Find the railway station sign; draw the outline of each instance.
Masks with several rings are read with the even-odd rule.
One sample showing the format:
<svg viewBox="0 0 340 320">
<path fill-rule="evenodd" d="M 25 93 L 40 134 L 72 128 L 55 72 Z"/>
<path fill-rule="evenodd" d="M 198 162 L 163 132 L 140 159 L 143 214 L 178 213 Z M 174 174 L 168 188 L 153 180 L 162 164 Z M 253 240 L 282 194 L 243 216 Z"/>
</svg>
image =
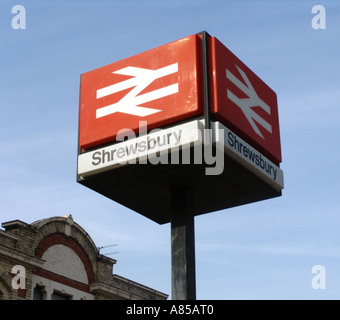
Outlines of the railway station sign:
<svg viewBox="0 0 340 320">
<path fill-rule="evenodd" d="M 210 38 L 210 54 L 211 98 L 212 98 L 211 113 L 220 121 L 262 152 L 269 158 L 277 164 L 281 162 L 281 151 L 277 99 L 276 93 L 215 37 Z"/>
<path fill-rule="evenodd" d="M 198 33 L 82 74 L 80 85 L 78 160 L 77 181 L 91 189 L 161 224 L 170 222 L 174 189 L 189 190 L 192 197 L 192 214 L 198 215 L 280 196 L 284 186 L 283 175 L 280 165 L 282 160 L 280 138 L 277 97 L 274 91 L 215 37 L 204 38 Z"/>
<path fill-rule="evenodd" d="M 202 76 L 200 69 L 202 48 L 199 36 L 193 35 L 108 65 L 85 73 L 81 75 L 80 93 L 79 146 L 83 151 L 105 143 L 114 142 L 118 132 L 125 129 L 132 130 L 137 133 L 140 127 L 139 122 L 146 121 L 149 130 L 167 125 L 192 117 L 203 114 L 203 106 L 200 100 Z"/>
</svg>

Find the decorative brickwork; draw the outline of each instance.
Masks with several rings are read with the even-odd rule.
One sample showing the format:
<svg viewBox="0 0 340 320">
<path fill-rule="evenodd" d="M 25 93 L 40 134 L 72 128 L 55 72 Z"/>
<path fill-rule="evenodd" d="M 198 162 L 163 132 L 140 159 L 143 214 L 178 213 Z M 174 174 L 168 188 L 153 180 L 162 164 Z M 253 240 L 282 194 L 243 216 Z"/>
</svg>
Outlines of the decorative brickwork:
<svg viewBox="0 0 340 320">
<path fill-rule="evenodd" d="M 93 241 L 83 228 L 73 221 L 72 215 L 62 217 L 54 217 L 37 221 L 31 224 L 16 220 L 2 223 L 4 230 L 0 230 L 0 299 L 12 299 L 19 300 L 63 298 L 68 299 L 167 299 L 167 295 L 155 290 L 119 276 L 113 273 L 113 265 L 117 262 L 114 259 L 101 255 Z"/>
<path fill-rule="evenodd" d="M 91 263 L 87 255 L 84 250 L 73 238 L 61 233 L 54 233 L 45 237 L 39 244 L 36 249 L 36 256 L 41 258 L 46 251 L 48 249 L 56 245 L 63 245 L 73 250 L 78 257 L 81 261 L 86 271 L 87 275 L 88 282 L 92 282 L 94 277 L 93 270 Z"/>
</svg>

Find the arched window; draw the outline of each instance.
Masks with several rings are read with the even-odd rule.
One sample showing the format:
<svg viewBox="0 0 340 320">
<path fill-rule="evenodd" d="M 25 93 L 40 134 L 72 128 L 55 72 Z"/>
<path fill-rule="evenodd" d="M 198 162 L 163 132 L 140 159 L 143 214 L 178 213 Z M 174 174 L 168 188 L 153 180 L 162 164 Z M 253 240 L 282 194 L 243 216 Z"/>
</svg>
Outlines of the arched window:
<svg viewBox="0 0 340 320">
<path fill-rule="evenodd" d="M 46 292 L 45 287 L 44 287 L 40 285 L 36 285 L 36 286 L 33 291 L 33 300 L 46 300 L 46 296 L 47 296 Z"/>
</svg>

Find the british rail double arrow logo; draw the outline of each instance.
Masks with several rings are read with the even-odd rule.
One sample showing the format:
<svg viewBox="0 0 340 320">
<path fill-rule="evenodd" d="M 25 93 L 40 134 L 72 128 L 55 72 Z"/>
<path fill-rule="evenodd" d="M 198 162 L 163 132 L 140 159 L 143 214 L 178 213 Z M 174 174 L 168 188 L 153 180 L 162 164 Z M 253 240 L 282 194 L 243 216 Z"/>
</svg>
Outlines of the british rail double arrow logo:
<svg viewBox="0 0 340 320">
<path fill-rule="evenodd" d="M 129 66 L 112 73 L 129 76 L 132 76 L 133 78 L 96 90 L 96 98 L 98 99 L 121 91 L 133 87 L 125 96 L 116 103 L 96 109 L 96 119 L 118 112 L 141 117 L 145 117 L 162 111 L 162 110 L 140 106 L 142 104 L 174 94 L 178 92 L 178 83 L 177 83 L 139 95 L 147 87 L 155 80 L 174 73 L 178 72 L 178 62 L 155 70 Z"/>
<path fill-rule="evenodd" d="M 258 106 L 262 108 L 266 113 L 271 114 L 271 110 L 269 106 L 258 96 L 251 83 L 243 70 L 241 70 L 236 64 L 236 66 L 246 85 L 239 80 L 238 78 L 227 69 L 226 70 L 226 75 L 229 80 L 248 96 L 248 98 L 239 98 L 233 93 L 228 89 L 227 92 L 227 97 L 239 107 L 257 135 L 258 135 L 263 139 L 265 138 L 259 129 L 255 121 L 259 124 L 269 132 L 272 133 L 272 126 L 264 119 L 251 108 Z"/>
</svg>

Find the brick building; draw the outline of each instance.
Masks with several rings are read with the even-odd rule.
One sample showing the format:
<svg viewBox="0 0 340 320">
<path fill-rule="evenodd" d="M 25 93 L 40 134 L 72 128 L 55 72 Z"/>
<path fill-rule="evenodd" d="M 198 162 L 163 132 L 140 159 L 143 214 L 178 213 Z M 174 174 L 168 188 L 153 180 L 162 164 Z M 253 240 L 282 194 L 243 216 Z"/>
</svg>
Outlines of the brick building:
<svg viewBox="0 0 340 320">
<path fill-rule="evenodd" d="M 113 273 L 113 266 L 117 261 L 101 254 L 91 238 L 83 228 L 74 221 L 71 215 L 63 217 L 54 217 L 40 220 L 30 224 L 17 220 L 1 223 L 4 230 L 0 229 L 0 300 L 54 300 L 69 299 L 78 300 L 83 299 L 92 300 L 117 299 L 121 300 L 125 299 L 138 300 L 148 299 L 153 300 L 167 299 L 167 295 Z"/>
</svg>

